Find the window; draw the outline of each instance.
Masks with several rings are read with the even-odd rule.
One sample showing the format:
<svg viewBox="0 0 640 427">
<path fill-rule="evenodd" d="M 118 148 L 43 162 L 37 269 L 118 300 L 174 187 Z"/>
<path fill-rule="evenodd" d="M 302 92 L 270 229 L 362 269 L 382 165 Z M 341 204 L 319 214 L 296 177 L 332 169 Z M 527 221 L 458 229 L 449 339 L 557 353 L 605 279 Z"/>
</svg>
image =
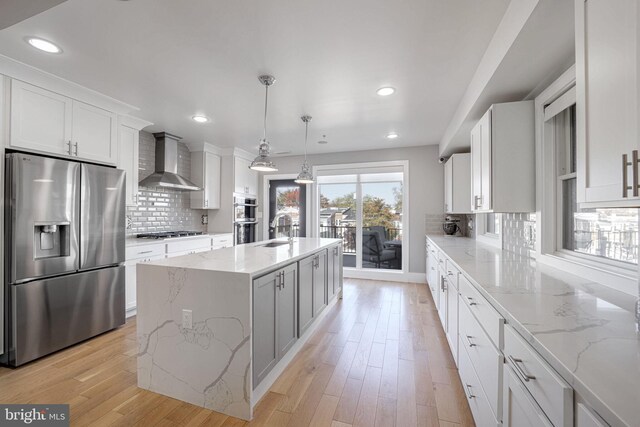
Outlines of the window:
<svg viewBox="0 0 640 427">
<path fill-rule="evenodd" d="M 545 108 L 545 120 L 549 123 L 555 147 L 555 174 L 557 181 L 557 214 L 556 223 L 557 239 L 556 246 L 558 250 L 574 254 L 600 258 L 622 263 L 638 264 L 638 209 L 624 208 L 601 209 L 583 209 L 577 205 L 576 172 L 576 118 L 575 91 L 570 91 Z"/>
<path fill-rule="evenodd" d="M 476 214 L 476 222 L 477 226 L 476 231 L 476 238 L 477 240 L 490 245 L 501 248 L 502 246 L 502 214 L 495 213 Z"/>
<path fill-rule="evenodd" d="M 496 236 L 496 237 L 500 235 L 501 228 L 500 219 L 500 214 L 490 213 L 485 215 L 485 232 L 484 234 Z"/>
</svg>

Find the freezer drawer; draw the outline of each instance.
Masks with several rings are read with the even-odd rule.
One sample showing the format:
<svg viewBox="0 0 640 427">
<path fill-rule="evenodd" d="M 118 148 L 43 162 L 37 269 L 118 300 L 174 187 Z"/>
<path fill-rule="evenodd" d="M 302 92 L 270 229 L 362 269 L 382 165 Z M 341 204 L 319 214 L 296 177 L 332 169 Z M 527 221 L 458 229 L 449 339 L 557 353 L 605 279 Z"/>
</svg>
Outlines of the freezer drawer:
<svg viewBox="0 0 640 427">
<path fill-rule="evenodd" d="M 12 285 L 11 290 L 13 325 L 9 349 L 9 364 L 17 366 L 122 325 L 125 321 L 125 266 L 118 266 L 17 285 Z"/>
<path fill-rule="evenodd" d="M 125 259 L 125 174 L 122 170 L 100 166 L 82 164 L 81 193 L 80 252 L 80 269 L 88 269 L 122 263 Z"/>
</svg>

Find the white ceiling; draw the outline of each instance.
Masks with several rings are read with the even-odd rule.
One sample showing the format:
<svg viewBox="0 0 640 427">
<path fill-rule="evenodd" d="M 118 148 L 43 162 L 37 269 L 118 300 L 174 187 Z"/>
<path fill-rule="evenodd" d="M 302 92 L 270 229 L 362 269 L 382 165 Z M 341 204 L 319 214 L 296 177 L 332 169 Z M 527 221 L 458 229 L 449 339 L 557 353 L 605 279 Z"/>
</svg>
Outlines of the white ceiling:
<svg viewBox="0 0 640 427">
<path fill-rule="evenodd" d="M 269 138 L 275 152 L 301 153 L 305 128 L 299 116 L 311 114 L 310 141 L 316 142 L 326 133 L 327 145 L 310 144 L 310 151 L 315 153 L 438 144 L 508 4 L 508 0 L 327 0 L 305 1 L 277 0 L 262 1 L 248 0 L 70 0 L 0 32 L 0 53 L 141 108 L 135 114 L 157 124 L 148 130 L 173 132 L 192 142 L 206 141 L 221 147 L 235 146 L 254 151 L 261 136 L 264 89 L 256 79 L 262 73 L 271 73 L 278 79 L 270 91 Z M 65 52 L 59 56 L 38 52 L 23 41 L 29 35 L 42 37 L 58 43 Z M 397 88 L 397 94 L 383 99 L 375 94 L 377 88 L 388 85 Z M 213 118 L 210 124 L 195 124 L 189 117 L 199 113 Z M 392 130 L 401 135 L 392 143 L 384 137 Z"/>
</svg>

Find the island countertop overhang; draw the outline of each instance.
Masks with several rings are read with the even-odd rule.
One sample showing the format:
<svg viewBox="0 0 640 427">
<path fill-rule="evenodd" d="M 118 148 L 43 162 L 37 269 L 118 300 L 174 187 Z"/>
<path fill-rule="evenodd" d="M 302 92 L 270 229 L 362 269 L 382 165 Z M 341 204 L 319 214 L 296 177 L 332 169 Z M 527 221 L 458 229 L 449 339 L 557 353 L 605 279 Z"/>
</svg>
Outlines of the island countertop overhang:
<svg viewBox="0 0 640 427">
<path fill-rule="evenodd" d="M 342 239 L 318 238 L 309 238 L 302 237 L 295 238 L 292 246 L 287 243 L 277 247 L 264 247 L 271 242 L 287 242 L 287 239 L 275 239 L 199 253 L 191 254 L 145 263 L 145 265 L 178 268 L 245 274 L 256 277 L 292 263 L 325 249 L 341 244 Z"/>
</svg>

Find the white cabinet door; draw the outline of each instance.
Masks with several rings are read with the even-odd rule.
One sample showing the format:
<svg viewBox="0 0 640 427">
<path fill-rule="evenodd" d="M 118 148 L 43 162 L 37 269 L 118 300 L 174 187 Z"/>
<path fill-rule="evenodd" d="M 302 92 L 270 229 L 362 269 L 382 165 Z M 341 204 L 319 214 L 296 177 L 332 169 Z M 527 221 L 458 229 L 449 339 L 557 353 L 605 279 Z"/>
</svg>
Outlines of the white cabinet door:
<svg viewBox="0 0 640 427">
<path fill-rule="evenodd" d="M 71 155 L 72 100 L 66 97 L 17 80 L 11 80 L 11 118 L 10 143 L 11 147 L 35 150 L 60 155 Z"/>
<path fill-rule="evenodd" d="M 470 135 L 471 151 L 472 155 L 471 164 L 471 195 L 470 206 L 472 211 L 479 209 L 479 201 L 482 196 L 482 145 L 481 124 L 479 121 L 472 130 Z"/>
<path fill-rule="evenodd" d="M 234 190 L 236 193 L 252 195 L 256 196 L 258 193 L 258 174 L 256 171 L 249 169 L 251 162 L 243 158 L 238 157 L 234 157 L 234 177 L 235 183 Z"/>
<path fill-rule="evenodd" d="M 450 286 L 447 282 L 447 278 L 446 273 L 439 269 L 438 276 L 438 282 L 439 286 L 437 291 L 439 295 L 438 300 L 438 311 L 441 323 L 445 333 L 445 335 L 448 331 L 448 311 L 447 288 Z"/>
<path fill-rule="evenodd" d="M 457 366 L 458 364 L 458 342 L 459 320 L 459 316 L 458 293 L 455 287 L 454 288 L 448 280 L 446 288 L 447 298 L 446 296 L 447 304 L 447 335 L 454 360 Z M 450 276 L 450 280 L 454 279 Z"/>
<path fill-rule="evenodd" d="M 453 212 L 453 156 L 444 164 L 444 192 L 445 212 L 449 213 Z"/>
<path fill-rule="evenodd" d="M 76 157 L 101 162 L 117 164 L 117 149 L 116 114 L 78 101 L 73 101 L 72 139 L 73 145 L 73 153 Z"/>
<path fill-rule="evenodd" d="M 481 190 L 479 194 L 478 205 L 478 210 L 487 211 L 491 209 L 492 185 L 492 153 L 491 122 L 492 112 L 490 108 L 481 119 L 479 123 L 480 147 Z"/>
<path fill-rule="evenodd" d="M 121 125 L 119 129 L 118 146 L 118 168 L 124 170 L 126 174 L 126 206 L 137 206 L 138 192 L 138 173 L 139 151 L 139 131 L 127 126 Z"/>
<path fill-rule="evenodd" d="M 504 371 L 503 416 L 503 425 L 506 427 L 551 427 L 552 425 L 548 419 L 532 397 L 524 387 L 513 371 L 508 365 L 504 365 L 505 373 Z"/>
<path fill-rule="evenodd" d="M 192 169 L 191 178 L 194 183 L 204 189 L 203 190 L 191 192 L 191 208 L 196 209 L 220 209 L 220 202 L 221 160 L 220 156 L 207 152 L 191 152 Z"/>
<path fill-rule="evenodd" d="M 125 265 L 125 307 L 126 311 L 131 311 L 137 307 L 137 284 L 137 268 L 136 266 L 138 263 L 164 259 L 166 255 L 156 255 L 145 258 L 133 260 L 127 260 L 124 265 Z"/>
<path fill-rule="evenodd" d="M 639 149 L 638 136 L 638 104 L 640 96 L 638 83 L 640 54 L 639 32 L 640 10 L 637 0 L 577 0 L 575 4 L 576 10 L 576 58 L 577 182 L 577 198 L 579 203 L 588 202 L 608 207 L 610 201 L 618 205 L 640 205 L 640 200 L 632 189 L 624 190 L 623 174 L 626 169 L 629 187 L 633 185 L 633 165 L 623 167 L 622 156 L 626 154 L 631 163 L 633 151 Z"/>
</svg>

